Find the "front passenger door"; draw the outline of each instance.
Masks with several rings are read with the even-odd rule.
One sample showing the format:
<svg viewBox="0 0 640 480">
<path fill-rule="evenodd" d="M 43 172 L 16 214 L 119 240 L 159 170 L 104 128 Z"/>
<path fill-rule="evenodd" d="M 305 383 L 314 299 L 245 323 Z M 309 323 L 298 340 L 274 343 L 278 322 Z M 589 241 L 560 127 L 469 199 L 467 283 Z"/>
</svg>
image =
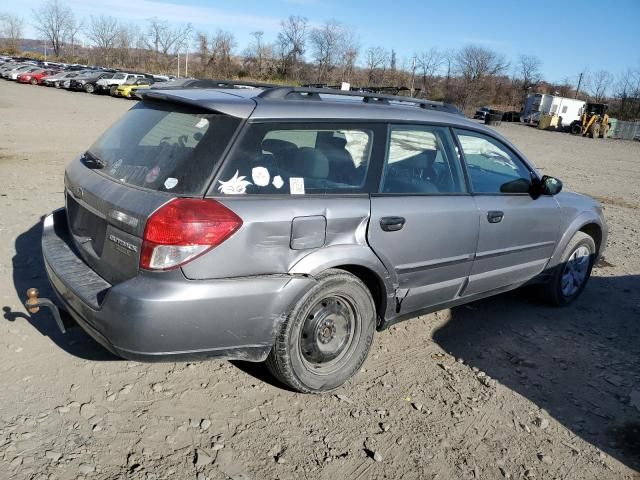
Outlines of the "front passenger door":
<svg viewBox="0 0 640 480">
<path fill-rule="evenodd" d="M 522 192 L 524 186 L 530 185 L 533 173 L 524 161 L 504 143 L 491 136 L 472 131 L 456 129 L 455 133 L 462 150 L 465 165 L 476 204 L 480 214 L 480 228 L 476 256 L 464 295 L 481 293 L 524 282 L 542 272 L 553 252 L 558 238 L 560 223 L 560 208 L 554 197 L 543 195 L 535 199 L 528 193 Z"/>
<path fill-rule="evenodd" d="M 450 301 L 457 296 L 466 282 L 473 262 L 478 234 L 478 213 L 473 199 L 466 189 L 462 168 L 454 148 L 452 135 L 447 127 L 398 125 L 391 127 L 380 192 L 371 197 L 371 217 L 368 232 L 368 243 L 390 272 L 394 272 L 398 287 L 396 313 L 405 314 Z"/>
</svg>

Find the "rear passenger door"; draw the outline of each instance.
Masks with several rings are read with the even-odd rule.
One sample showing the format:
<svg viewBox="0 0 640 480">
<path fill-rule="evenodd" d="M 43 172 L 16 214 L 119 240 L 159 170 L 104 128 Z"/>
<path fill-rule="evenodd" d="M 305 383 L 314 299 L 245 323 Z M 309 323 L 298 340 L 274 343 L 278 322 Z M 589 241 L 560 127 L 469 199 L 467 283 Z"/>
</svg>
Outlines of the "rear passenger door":
<svg viewBox="0 0 640 480">
<path fill-rule="evenodd" d="M 456 129 L 455 133 L 461 147 L 471 186 L 480 216 L 480 227 L 476 258 L 464 295 L 472 295 L 527 281 L 542 271 L 553 252 L 557 241 L 560 223 L 560 208 L 554 197 L 543 195 L 535 199 L 528 193 L 514 193 L 523 189 L 518 185 L 531 184 L 533 172 L 521 158 L 505 144 L 494 137 L 471 131 Z"/>
<path fill-rule="evenodd" d="M 416 125 L 393 125 L 389 129 L 388 144 L 379 193 L 371 196 L 371 218 L 368 233 L 369 244 L 390 272 L 394 272 L 399 283 L 397 313 L 407 313 L 448 301 L 458 295 L 471 270 L 478 234 L 478 212 L 473 199 L 467 191 L 460 163 L 454 148 L 450 130 L 444 127 Z"/>
</svg>

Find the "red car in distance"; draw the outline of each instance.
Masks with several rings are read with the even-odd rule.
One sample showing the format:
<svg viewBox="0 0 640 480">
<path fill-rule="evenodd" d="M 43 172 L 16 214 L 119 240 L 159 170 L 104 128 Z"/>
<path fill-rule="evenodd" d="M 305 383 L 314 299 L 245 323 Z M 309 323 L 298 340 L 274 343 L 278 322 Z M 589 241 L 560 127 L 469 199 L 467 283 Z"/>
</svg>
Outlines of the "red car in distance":
<svg viewBox="0 0 640 480">
<path fill-rule="evenodd" d="M 18 83 L 31 83 L 32 85 L 36 85 L 41 84 L 45 77 L 55 74 L 59 72 L 58 70 L 46 69 L 28 73 L 21 74 L 17 78 Z"/>
</svg>

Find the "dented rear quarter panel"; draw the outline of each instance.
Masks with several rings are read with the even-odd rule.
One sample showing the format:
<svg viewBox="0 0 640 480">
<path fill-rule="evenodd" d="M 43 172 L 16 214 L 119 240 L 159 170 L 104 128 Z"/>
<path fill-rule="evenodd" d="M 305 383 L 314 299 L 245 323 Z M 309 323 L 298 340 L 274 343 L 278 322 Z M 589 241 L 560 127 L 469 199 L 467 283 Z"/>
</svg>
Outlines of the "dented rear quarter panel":
<svg viewBox="0 0 640 480">
<path fill-rule="evenodd" d="M 274 274 L 313 275 L 333 266 L 353 263 L 377 269 L 382 276 L 384 269 L 368 246 L 366 239 L 366 230 L 370 214 L 370 200 L 368 195 L 340 196 L 305 196 L 297 197 L 288 196 L 256 196 L 220 197 L 216 199 L 236 213 L 243 221 L 243 225 L 231 238 L 203 256 L 183 266 L 184 275 L 190 279 L 232 278 L 241 276 Z M 292 222 L 295 218 L 322 216 L 327 219 L 323 246 L 306 249 L 291 249 Z"/>
</svg>

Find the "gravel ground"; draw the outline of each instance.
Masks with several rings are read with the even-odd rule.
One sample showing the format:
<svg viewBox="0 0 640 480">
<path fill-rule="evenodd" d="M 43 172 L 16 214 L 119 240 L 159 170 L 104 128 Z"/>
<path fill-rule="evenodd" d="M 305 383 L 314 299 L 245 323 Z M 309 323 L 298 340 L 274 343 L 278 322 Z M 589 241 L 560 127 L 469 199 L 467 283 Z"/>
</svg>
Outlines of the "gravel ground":
<svg viewBox="0 0 640 480">
<path fill-rule="evenodd" d="M 515 292 L 465 306 L 412 319 L 379 334 L 360 374 L 335 394 L 315 396 L 293 393 L 274 383 L 261 365 L 233 362 L 143 364 L 116 359 L 76 328 L 61 336 L 49 314 L 27 315 L 21 305 L 27 287 L 37 286 L 45 296 L 51 294 L 42 265 L 39 241 L 41 216 L 63 204 L 63 166 L 133 104 L 129 101 L 4 82 L 0 84 L 0 281 L 0 380 L 0 478 L 99 479 L 260 479 L 264 478 L 547 479 L 640 479 L 640 261 L 640 143 L 586 139 L 513 125 L 499 127 L 545 172 L 562 178 L 567 188 L 593 195 L 603 202 L 611 231 L 607 254 L 578 303 L 564 309 L 548 308 L 526 292 Z"/>
</svg>

